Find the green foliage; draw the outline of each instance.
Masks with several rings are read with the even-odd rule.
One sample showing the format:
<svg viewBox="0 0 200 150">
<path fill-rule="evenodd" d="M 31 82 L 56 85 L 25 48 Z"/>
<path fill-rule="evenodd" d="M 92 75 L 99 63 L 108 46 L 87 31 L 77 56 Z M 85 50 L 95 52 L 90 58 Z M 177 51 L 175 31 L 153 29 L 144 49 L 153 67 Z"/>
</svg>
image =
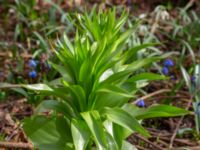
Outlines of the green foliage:
<svg viewBox="0 0 200 150">
<path fill-rule="evenodd" d="M 101 11 L 97 13 L 94 11 L 90 17 L 88 14 L 83 15 L 77 14 L 80 25 L 72 43 L 65 34 L 63 40 L 58 42 L 54 51 L 61 64 L 52 63 L 52 66 L 60 73 L 61 77 L 55 81 L 46 84 L 20 85 L 26 88 L 39 92 L 43 95 L 52 96 L 53 99 L 44 101 L 40 104 L 36 110 L 36 116 L 26 119 L 23 126 L 27 134 L 36 147 L 42 150 L 50 149 L 51 150 L 68 150 L 72 149 L 79 150 L 95 149 L 102 150 L 116 150 L 135 149 L 132 145 L 124 141 L 131 133 L 136 132 L 148 137 L 149 135 L 145 128 L 143 128 L 138 120 L 154 117 L 162 117 L 183 115 L 189 113 L 182 109 L 164 105 L 153 106 L 147 109 L 140 109 L 128 103 L 130 99 L 134 97 L 138 89 L 136 84 L 139 80 L 143 80 L 147 81 L 159 79 L 164 79 L 163 76 L 155 75 L 151 73 L 145 73 L 137 75 L 141 68 L 148 66 L 152 63 L 158 61 L 165 56 L 148 57 L 141 59 L 130 61 L 130 55 L 134 54 L 148 45 L 144 45 L 139 47 L 126 50 L 126 42 L 133 33 L 135 28 L 122 32 L 120 28 L 125 24 L 128 14 L 124 11 L 120 17 L 116 18 L 115 10 L 110 10 L 105 13 Z M 40 115 L 48 111 L 52 112 L 48 116 Z"/>
<path fill-rule="evenodd" d="M 190 97 L 193 101 L 193 107 L 195 114 L 196 131 L 199 135 L 200 127 L 200 106 L 199 108 L 200 104 L 200 91 L 199 93 L 200 85 L 200 65 L 198 64 L 197 63 L 194 67 L 193 72 L 194 72 L 192 76 L 189 75 L 189 74 L 183 66 L 180 66 L 182 74 L 183 77 L 188 88 L 190 95 Z"/>
</svg>

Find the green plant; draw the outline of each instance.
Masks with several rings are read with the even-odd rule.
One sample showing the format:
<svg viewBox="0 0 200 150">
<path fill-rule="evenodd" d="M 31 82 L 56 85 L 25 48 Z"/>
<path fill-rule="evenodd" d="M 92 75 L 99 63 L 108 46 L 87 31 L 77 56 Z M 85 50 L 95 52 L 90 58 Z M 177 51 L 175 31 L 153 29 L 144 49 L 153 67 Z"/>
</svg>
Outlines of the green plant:
<svg viewBox="0 0 200 150">
<path fill-rule="evenodd" d="M 184 46 L 189 49 L 198 49 L 199 47 L 199 39 L 200 39 L 199 35 L 200 31 L 198 27 L 200 23 L 200 19 L 198 15 L 193 11 L 189 11 L 187 7 L 177 10 L 179 11 L 179 15 L 178 17 L 173 19 L 172 22 L 173 29 L 172 40 L 175 40 L 180 41 L 182 47 L 183 46 Z"/>
<path fill-rule="evenodd" d="M 138 82 L 144 82 L 157 79 L 167 79 L 163 76 L 150 73 L 141 73 L 141 69 L 149 65 L 154 62 L 166 57 L 167 56 L 158 56 L 142 58 L 137 60 L 129 59 L 142 49 L 150 45 L 148 44 L 140 45 L 126 50 L 126 42 L 135 29 L 129 29 L 123 33 L 120 29 L 126 22 L 128 14 L 124 11 L 120 18 L 116 18 L 114 9 L 106 12 L 100 11 L 98 13 L 94 12 L 92 16 L 77 14 L 78 19 L 80 24 L 79 29 L 76 33 L 75 39 L 71 42 L 65 34 L 63 40 L 57 42 L 57 50 L 54 50 L 55 55 L 59 58 L 61 64 L 50 63 L 60 73 L 61 77 L 51 82 L 45 84 L 19 85 L 14 87 L 24 87 L 48 96 L 49 100 L 42 101 L 36 109 L 36 114 L 30 118 L 25 119 L 23 127 L 26 133 L 35 146 L 41 150 L 68 150 L 72 149 L 79 150 L 91 149 L 108 150 L 117 150 L 134 149 L 134 146 L 124 140 L 132 133 L 137 132 L 148 137 L 149 135 L 146 129 L 142 127 L 140 123 L 143 119 L 157 117 L 165 117 L 182 115 L 188 113 L 187 111 L 176 107 L 164 105 L 155 105 L 148 108 L 139 108 L 134 105 L 129 103 L 130 99 L 134 98 L 138 89 Z M 2 84 L 2 86 L 7 87 L 11 86 L 7 84 Z"/>
<path fill-rule="evenodd" d="M 190 99 L 194 100 L 193 101 L 193 107 L 195 114 L 195 118 L 196 130 L 197 134 L 199 134 L 200 128 L 200 107 L 199 109 L 200 103 L 200 91 L 199 93 L 200 85 L 200 66 L 199 64 L 195 64 L 193 68 L 195 68 L 189 71 L 193 71 L 193 75 L 191 77 L 189 74 L 183 66 L 181 66 L 182 76 L 183 74 L 184 79 L 189 91 L 190 95 Z"/>
</svg>

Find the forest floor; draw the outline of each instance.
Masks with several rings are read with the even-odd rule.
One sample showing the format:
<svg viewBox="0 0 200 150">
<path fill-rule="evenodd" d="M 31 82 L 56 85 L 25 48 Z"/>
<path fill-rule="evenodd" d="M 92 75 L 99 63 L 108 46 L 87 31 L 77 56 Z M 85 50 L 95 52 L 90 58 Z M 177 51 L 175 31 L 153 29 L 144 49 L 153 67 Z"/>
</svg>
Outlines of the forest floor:
<svg viewBox="0 0 200 150">
<path fill-rule="evenodd" d="M 48 30 L 50 36 L 45 36 L 46 28 L 42 31 L 40 30 L 43 22 L 46 18 L 39 19 L 41 15 L 49 13 L 46 10 L 52 6 L 38 1 L 37 5 L 33 8 L 33 12 L 27 7 L 27 12 L 20 11 L 25 14 L 17 14 L 16 9 L 20 9 L 12 0 L 8 2 L 0 2 L 0 82 L 18 83 L 22 80 L 26 80 L 26 83 L 34 83 L 42 80 L 43 77 L 42 72 L 36 80 L 32 80 L 28 78 L 28 69 L 27 64 L 28 60 L 34 56 L 38 57 L 38 60 L 43 62 L 49 58 L 45 53 L 40 53 L 40 50 L 43 45 L 42 41 L 47 38 L 54 39 L 62 33 L 62 30 L 56 33 L 52 30 Z M 155 150 L 174 149 L 181 150 L 185 149 L 192 150 L 200 150 L 200 136 L 196 131 L 196 127 L 194 117 L 195 113 L 190 114 L 185 116 L 172 118 L 165 118 L 149 119 L 144 121 L 143 124 L 148 130 L 151 135 L 151 137 L 147 139 L 136 133 L 130 136 L 127 140 L 135 145 L 140 150 Z M 31 147 L 25 134 L 23 131 L 20 121 L 33 114 L 36 103 L 34 98 L 27 99 L 23 91 L 18 91 L 21 95 L 16 93 L 16 91 L 9 92 L 8 90 L 0 90 L 0 150 L 7 150 L 27 148 Z M 92 0 L 86 3 L 81 3 L 87 6 L 92 7 L 96 2 L 98 6 L 104 7 L 119 6 L 124 6 L 128 9 L 130 9 L 130 16 L 141 16 L 143 14 L 147 14 L 144 24 L 148 24 L 150 32 L 160 40 L 164 43 L 160 47 L 163 52 L 171 51 L 168 49 L 179 49 L 181 46 L 176 39 L 169 38 L 169 36 L 175 28 L 171 24 L 167 25 L 161 22 L 155 24 L 155 17 L 154 13 L 157 6 L 162 5 L 169 7 L 168 12 L 172 18 L 179 18 L 179 13 L 177 8 L 182 8 L 186 6 L 190 7 L 188 11 L 193 11 L 198 15 L 200 14 L 198 2 L 192 1 L 186 1 L 177 0 L 174 4 L 173 0 L 171 3 L 163 3 L 162 0 L 153 0 L 147 3 L 143 0 L 139 0 L 133 3 L 134 2 L 126 0 L 108 1 L 111 3 L 102 3 L 97 0 Z M 146 107 L 155 103 L 164 103 L 169 100 L 171 104 L 194 112 L 193 107 L 193 98 L 187 87 L 183 82 L 183 78 L 179 69 L 175 66 L 171 71 L 175 77 L 175 80 L 166 81 L 152 82 L 143 90 L 146 92 L 146 96 L 140 96 L 145 99 Z M 56 12 L 55 15 L 50 16 L 56 18 L 49 18 L 49 29 L 52 25 L 53 30 L 56 26 L 61 28 L 66 25 L 58 19 L 62 16 Z M 75 6 L 73 4 L 66 2 L 59 5 L 63 10 L 70 11 L 80 10 L 79 5 Z M 184 67 L 188 69 L 191 64 L 193 58 L 190 53 L 187 53 L 184 62 Z M 197 46 L 191 46 L 195 56 L 195 59 L 199 64 L 200 58 Z M 175 55 L 171 57 L 177 64 L 179 56 Z M 36 18 L 38 22 L 30 22 Z M 174 87 L 178 87 L 176 91 L 174 93 Z M 35 11 L 40 11 L 36 16 Z M 26 14 L 30 14 L 33 16 L 26 16 Z M 32 34 L 37 32 L 41 35 L 36 34 Z M 1 142 L 1 141 L 6 141 L 9 143 Z M 53 32 L 52 36 L 49 32 Z M 43 70 L 42 65 L 40 70 Z M 55 25 L 53 21 L 57 22 Z M 74 34 L 69 32 L 68 34 Z M 177 84 L 181 82 L 181 85 Z"/>
</svg>

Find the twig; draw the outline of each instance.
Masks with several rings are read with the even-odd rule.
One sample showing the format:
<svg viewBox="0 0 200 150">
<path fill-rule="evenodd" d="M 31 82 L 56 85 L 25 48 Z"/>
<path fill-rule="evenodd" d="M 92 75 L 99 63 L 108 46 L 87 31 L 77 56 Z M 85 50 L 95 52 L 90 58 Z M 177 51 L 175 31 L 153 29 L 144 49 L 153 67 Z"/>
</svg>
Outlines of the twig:
<svg viewBox="0 0 200 150">
<path fill-rule="evenodd" d="M 173 134 L 170 140 L 170 143 L 169 147 L 170 149 L 173 148 L 173 143 L 178 131 L 181 124 L 184 118 L 184 116 L 182 116 L 177 124 L 177 125 Z M 188 103 L 187 108 L 186 106 L 187 111 L 190 107 L 192 103 L 192 98 L 191 98 Z"/>
<path fill-rule="evenodd" d="M 5 52 L 7 53 L 1 52 L 0 53 L 0 57 L 7 57 L 5 58 L 10 57 L 10 58 L 14 56 L 12 55 L 14 54 L 10 53 Z M 20 54 L 21 57 L 26 58 L 32 58 L 32 55 L 30 54 Z"/>
<path fill-rule="evenodd" d="M 184 147 L 186 146 L 182 147 L 171 149 L 174 150 L 181 150 L 185 149 L 194 150 L 200 150 L 200 146 L 191 146 L 193 147 L 189 146 L 191 147 Z"/>
<path fill-rule="evenodd" d="M 174 139 L 175 142 L 183 144 L 186 146 L 186 145 L 189 146 L 195 146 L 196 144 L 189 141 L 190 140 L 182 139 L 176 139 L 178 138 Z M 166 137 L 158 137 L 161 139 L 166 141 L 170 141 L 170 138 Z M 155 136 L 151 138 L 155 138 L 156 140 L 157 136 Z M 172 147 L 172 149 L 173 149 L 173 148 Z M 171 150 L 171 149 L 170 148 L 170 150 Z"/>
<path fill-rule="evenodd" d="M 160 101 L 158 100 L 165 99 L 171 99 L 180 98 L 178 99 L 182 100 L 182 98 L 187 99 L 189 97 L 187 96 L 180 96 L 177 95 L 173 96 L 158 96 L 157 95 L 156 100 Z M 152 98 L 154 97 L 150 98 L 150 99 L 154 99 Z M 184 100 L 183 101 L 184 103 Z"/>
<path fill-rule="evenodd" d="M 34 148 L 32 144 L 30 143 L 24 143 L 10 142 L 4 142 L 0 141 L 0 148 L 8 148 L 23 149 L 28 149 L 33 150 Z"/>
<path fill-rule="evenodd" d="M 140 139 L 149 144 L 156 148 L 158 149 L 156 150 L 163 150 L 163 148 L 159 146 L 148 140 L 143 137 L 142 137 L 139 135 L 135 134 L 133 135 Z"/>
<path fill-rule="evenodd" d="M 155 92 L 149 94 L 141 97 L 137 99 L 137 100 L 132 103 L 135 104 L 142 99 L 144 100 L 150 97 L 157 95 L 161 93 L 171 92 L 171 90 L 169 89 L 163 89 L 159 90 Z"/>
<path fill-rule="evenodd" d="M 135 145 L 135 147 L 139 150 L 144 150 L 146 149 L 138 145 Z"/>
<path fill-rule="evenodd" d="M 21 104 L 27 101 L 27 99 L 25 98 L 20 98 L 22 99 L 18 99 L 14 101 L 9 101 L 2 103 L 0 103 L 0 109 L 4 107 L 8 107 L 9 105 L 13 106 L 17 104 L 15 103 L 20 104 Z M 1 90 L 1 86 L 0 88 Z"/>
<path fill-rule="evenodd" d="M 151 131 L 150 128 L 147 128 L 149 133 L 154 136 L 159 137 L 171 137 L 172 134 L 170 133 L 165 133 L 161 131 L 158 130 L 158 131 Z M 159 132 L 159 135 L 158 133 Z"/>
<path fill-rule="evenodd" d="M 160 139 L 156 142 L 162 144 L 163 146 L 168 147 L 168 143 L 165 142 Z"/>
<path fill-rule="evenodd" d="M 185 7 L 185 10 L 189 9 L 192 5 L 193 7 L 193 3 L 194 4 L 196 0 L 190 0 Z"/>
</svg>

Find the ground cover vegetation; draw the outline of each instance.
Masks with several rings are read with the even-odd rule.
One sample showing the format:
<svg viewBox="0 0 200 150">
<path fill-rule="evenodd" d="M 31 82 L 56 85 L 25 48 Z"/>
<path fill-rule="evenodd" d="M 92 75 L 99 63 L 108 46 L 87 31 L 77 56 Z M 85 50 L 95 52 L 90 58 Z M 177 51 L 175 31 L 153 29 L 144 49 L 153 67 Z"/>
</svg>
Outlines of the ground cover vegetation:
<svg viewBox="0 0 200 150">
<path fill-rule="evenodd" d="M 160 2 L 126 1 L 101 1 L 54 1 L 44 0 L 0 1 L 0 90 L 0 140 L 0 147 L 7 149 L 32 149 L 36 148 L 40 150 L 86 150 L 94 149 L 105 150 L 146 149 L 164 149 L 168 148 L 199 149 L 199 130 L 200 119 L 199 106 L 200 97 L 199 93 L 200 81 L 199 48 L 200 34 L 199 27 L 200 23 L 198 7 L 199 3 L 195 1 L 184 1 L 175 3 L 172 1 Z"/>
</svg>

